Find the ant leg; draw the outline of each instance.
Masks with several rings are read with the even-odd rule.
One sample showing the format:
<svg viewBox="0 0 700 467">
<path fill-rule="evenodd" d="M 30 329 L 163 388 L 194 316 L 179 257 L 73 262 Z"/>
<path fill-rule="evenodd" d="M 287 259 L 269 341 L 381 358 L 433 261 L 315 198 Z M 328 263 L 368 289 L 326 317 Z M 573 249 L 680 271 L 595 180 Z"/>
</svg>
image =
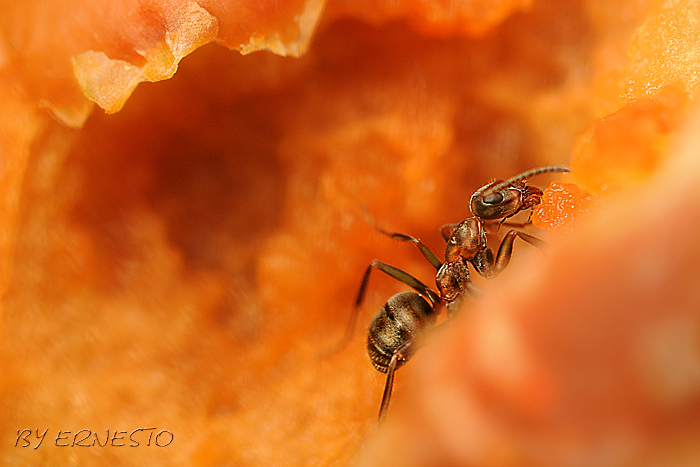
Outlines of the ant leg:
<svg viewBox="0 0 700 467">
<path fill-rule="evenodd" d="M 486 248 L 477 253 L 472 261 L 475 268 L 481 275 L 487 278 L 493 278 L 502 272 L 508 265 L 510 261 L 514 242 L 516 237 L 518 237 L 530 244 L 538 248 L 544 247 L 546 243 L 540 239 L 524 232 L 513 229 L 509 231 L 505 236 L 502 241 L 495 259 L 490 248 Z"/>
<path fill-rule="evenodd" d="M 375 226 L 378 231 L 390 237 L 395 240 L 406 242 L 411 242 L 415 244 L 422 254 L 433 266 L 437 271 L 442 265 L 442 263 L 432 251 L 418 238 L 403 234 L 399 233 L 392 233 Z"/>
<path fill-rule="evenodd" d="M 528 220 L 524 222 L 513 222 L 493 220 L 488 220 L 484 221 L 484 225 L 489 232 L 490 233 L 497 233 L 500 229 L 501 226 L 505 226 L 513 228 L 520 229 L 528 226 L 532 224 L 532 221 L 529 217 Z"/>
<path fill-rule="evenodd" d="M 398 349 L 393 353 L 387 370 L 387 377 L 379 412 L 378 421 L 381 423 L 386 417 L 388 410 L 393 387 L 394 374 L 398 366 L 399 361 L 404 360 L 410 353 L 413 341 L 409 341 Z"/>
<path fill-rule="evenodd" d="M 411 287 L 420 294 L 428 299 L 433 307 L 442 302 L 440 296 L 434 292 L 424 284 L 409 274 L 397 268 L 377 260 L 373 260 L 366 270 L 364 274 L 346 331 L 344 336 L 332 353 L 342 349 L 350 340 L 354 331 L 360 307 L 364 299 L 365 294 L 371 271 L 375 268 Z"/>
<path fill-rule="evenodd" d="M 443 225 L 440 228 L 441 235 L 442 235 L 445 242 L 449 241 L 455 228 L 460 224 L 458 223 L 451 223 Z"/>
<path fill-rule="evenodd" d="M 409 286 L 425 297 L 430 301 L 433 307 L 440 301 L 440 297 L 427 286 L 409 274 L 397 268 L 377 260 L 373 260 L 366 270 L 361 284 L 355 304 L 355 308 L 359 308 L 364 298 L 366 288 L 372 268 L 375 268 Z"/>
<path fill-rule="evenodd" d="M 433 266 L 437 270 L 442 266 L 442 262 L 437 257 L 420 239 L 407 235 L 387 231 L 377 225 L 373 218 L 368 212 L 364 213 L 366 221 L 381 233 L 399 241 L 410 242 L 414 243 L 423 255 Z"/>
</svg>

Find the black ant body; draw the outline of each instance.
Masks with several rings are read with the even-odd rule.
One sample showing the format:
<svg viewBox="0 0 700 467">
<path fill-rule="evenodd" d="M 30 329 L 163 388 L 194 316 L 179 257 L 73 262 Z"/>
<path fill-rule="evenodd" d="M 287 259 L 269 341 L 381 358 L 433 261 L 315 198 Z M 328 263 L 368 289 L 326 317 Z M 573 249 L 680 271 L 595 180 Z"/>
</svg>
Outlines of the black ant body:
<svg viewBox="0 0 700 467">
<path fill-rule="evenodd" d="M 446 242 L 445 259 L 444 263 L 419 239 L 404 234 L 379 231 L 397 240 L 414 243 L 423 255 L 437 270 L 436 279 L 437 293 L 411 275 L 397 268 L 377 260 L 372 261 L 366 270 L 358 292 L 354 310 L 343 343 L 351 337 L 372 269 L 377 269 L 413 288 L 418 293 L 407 291 L 393 296 L 375 315 L 369 327 L 367 349 L 372 363 L 377 370 L 387 374 L 379 415 L 380 423 L 386 416 L 392 391 L 394 374 L 397 369 L 408 361 L 415 351 L 417 343 L 426 332 L 435 326 L 437 316 L 445 306 L 449 320 L 458 309 L 461 299 L 474 293 L 476 289 L 470 280 L 469 263 L 480 275 L 492 279 L 505 269 L 509 263 L 515 238 L 519 237 L 533 246 L 541 247 L 545 242 L 515 228 L 506 233 L 495 256 L 486 242 L 487 229 L 504 225 L 520 227 L 530 224 L 530 219 L 521 224 L 506 223 L 506 220 L 522 211 L 531 210 L 541 202 L 543 191 L 526 183 L 526 178 L 550 172 L 569 172 L 568 167 L 548 166 L 530 170 L 503 181 L 496 181 L 482 187 L 472 195 L 470 206 L 473 216 L 459 223 L 445 225 L 440 230 Z"/>
</svg>

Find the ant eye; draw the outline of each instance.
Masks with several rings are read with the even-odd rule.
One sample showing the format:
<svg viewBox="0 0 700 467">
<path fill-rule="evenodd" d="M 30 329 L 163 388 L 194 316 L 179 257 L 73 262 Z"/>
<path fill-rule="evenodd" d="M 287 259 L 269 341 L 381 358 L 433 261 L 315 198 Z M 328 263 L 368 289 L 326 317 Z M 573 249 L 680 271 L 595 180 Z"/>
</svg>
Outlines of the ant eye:
<svg viewBox="0 0 700 467">
<path fill-rule="evenodd" d="M 490 205 L 502 203 L 504 199 L 503 194 L 499 192 L 498 192 L 491 194 L 483 198 L 483 202 Z"/>
</svg>

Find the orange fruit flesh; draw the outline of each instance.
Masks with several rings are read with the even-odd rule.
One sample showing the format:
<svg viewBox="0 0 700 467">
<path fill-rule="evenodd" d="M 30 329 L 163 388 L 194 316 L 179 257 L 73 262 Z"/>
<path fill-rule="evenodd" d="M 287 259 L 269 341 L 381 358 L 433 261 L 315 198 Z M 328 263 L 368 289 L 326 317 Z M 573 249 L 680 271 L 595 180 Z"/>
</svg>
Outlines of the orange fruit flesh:
<svg viewBox="0 0 700 467">
<path fill-rule="evenodd" d="M 10 2 L 0 7 L 0 278 L 3 373 L 0 377 L 0 413 L 9 440 L 0 448 L 2 459 L 31 466 L 39 454 L 50 463 L 92 465 L 343 465 L 355 458 L 361 465 L 691 465 L 698 459 L 697 310 L 697 245 L 692 235 L 699 216 L 694 121 L 697 34 L 691 34 L 698 6 L 639 1 L 533 2 L 529 1 L 277 2 Z M 328 354 L 343 334 L 364 268 L 375 258 L 399 267 L 432 286 L 435 272 L 411 245 L 395 243 L 371 228 L 367 214 L 382 228 L 418 236 L 441 256 L 440 225 L 469 217 L 469 195 L 486 182 L 545 164 L 571 164 L 573 176 L 550 186 L 532 220 L 538 228 L 560 231 L 541 255 L 518 240 L 510 267 L 493 282 L 479 281 L 486 293 L 400 370 L 386 428 L 377 434 L 375 420 L 384 380 L 368 363 L 363 343 L 371 314 L 404 285 L 374 273 L 352 342 L 338 353 Z M 147 426 L 175 435 L 170 446 L 147 445 Z M 126 438 L 98 448 L 108 430 Z M 79 430 L 90 448 L 55 446 L 79 442 Z M 258 48 L 301 58 L 280 58 Z M 541 187 L 553 179 L 530 180 Z"/>
<path fill-rule="evenodd" d="M 586 217 L 596 206 L 596 202 L 599 198 L 592 195 L 584 190 L 578 185 L 570 183 L 559 183 L 553 182 L 544 192 L 541 203 L 534 211 L 532 219 L 534 225 L 543 229 L 557 229 L 561 227 L 566 230 L 573 230 L 575 222 L 580 222 L 579 218 Z"/>
</svg>

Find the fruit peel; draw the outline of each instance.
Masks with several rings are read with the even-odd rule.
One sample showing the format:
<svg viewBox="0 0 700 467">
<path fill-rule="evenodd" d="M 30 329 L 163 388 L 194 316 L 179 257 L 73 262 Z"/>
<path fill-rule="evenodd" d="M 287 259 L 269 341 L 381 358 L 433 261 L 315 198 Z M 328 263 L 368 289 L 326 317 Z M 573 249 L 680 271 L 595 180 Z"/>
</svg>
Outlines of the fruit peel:
<svg viewBox="0 0 700 467">
<path fill-rule="evenodd" d="M 143 66 L 137 66 L 119 59 L 111 59 L 103 52 L 89 50 L 73 57 L 74 74 L 83 92 L 87 98 L 96 103 L 108 113 L 119 112 L 138 84 L 145 81 L 155 82 L 171 78 L 177 70 L 179 61 L 199 47 L 215 39 L 218 32 L 218 20 L 194 2 L 189 2 L 183 5 L 172 21 L 168 23 L 164 39 L 149 50 L 140 54 L 147 60 Z"/>
</svg>

